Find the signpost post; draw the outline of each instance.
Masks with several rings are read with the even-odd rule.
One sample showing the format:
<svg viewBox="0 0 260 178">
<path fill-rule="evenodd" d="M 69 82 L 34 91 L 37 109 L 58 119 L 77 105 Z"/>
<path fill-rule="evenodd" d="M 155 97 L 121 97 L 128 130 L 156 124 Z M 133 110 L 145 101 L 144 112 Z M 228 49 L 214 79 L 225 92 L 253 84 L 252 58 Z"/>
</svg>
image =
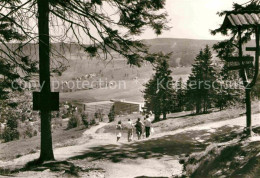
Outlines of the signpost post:
<svg viewBox="0 0 260 178">
<path fill-rule="evenodd" d="M 251 117 L 251 100 L 250 96 L 252 87 L 255 85 L 258 76 L 259 68 L 259 54 L 260 50 L 259 45 L 259 35 L 260 22 L 259 17 L 260 11 L 232 11 L 227 14 L 221 28 L 232 29 L 237 28 L 238 35 L 239 41 L 238 45 L 238 49 L 239 56 L 237 57 L 227 58 L 229 70 L 239 70 L 240 77 L 242 78 L 245 89 L 246 94 L 245 98 L 246 108 L 246 116 L 247 120 L 246 125 L 246 130 L 248 135 L 251 136 L 252 132 Z M 247 56 L 243 56 L 243 51 L 242 44 L 243 46 L 242 33 L 242 29 L 252 29 L 255 34 L 255 39 L 256 47 L 247 47 L 245 51 L 255 51 L 255 57 Z M 253 69 L 253 77 L 249 81 L 248 74 L 248 69 Z"/>
</svg>

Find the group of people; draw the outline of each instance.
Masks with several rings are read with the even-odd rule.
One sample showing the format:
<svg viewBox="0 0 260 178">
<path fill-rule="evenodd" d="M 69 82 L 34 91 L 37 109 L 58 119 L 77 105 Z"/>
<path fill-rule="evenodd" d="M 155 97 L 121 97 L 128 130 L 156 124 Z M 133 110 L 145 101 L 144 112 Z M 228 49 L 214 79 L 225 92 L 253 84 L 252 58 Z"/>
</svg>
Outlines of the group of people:
<svg viewBox="0 0 260 178">
<path fill-rule="evenodd" d="M 135 128 L 138 140 L 140 140 L 142 136 L 147 138 L 149 137 L 152 130 L 151 128 L 152 124 L 150 119 L 148 115 L 144 118 L 144 123 L 142 122 L 140 118 L 138 118 L 136 123 L 134 123 L 130 120 L 132 119 L 128 119 L 128 121 L 125 126 L 127 130 L 128 139 L 128 143 L 129 142 L 133 140 L 133 136 L 134 128 Z M 121 131 L 123 130 L 122 124 L 121 121 L 119 121 L 116 127 L 116 131 L 117 141 L 119 141 L 122 135 Z"/>
</svg>

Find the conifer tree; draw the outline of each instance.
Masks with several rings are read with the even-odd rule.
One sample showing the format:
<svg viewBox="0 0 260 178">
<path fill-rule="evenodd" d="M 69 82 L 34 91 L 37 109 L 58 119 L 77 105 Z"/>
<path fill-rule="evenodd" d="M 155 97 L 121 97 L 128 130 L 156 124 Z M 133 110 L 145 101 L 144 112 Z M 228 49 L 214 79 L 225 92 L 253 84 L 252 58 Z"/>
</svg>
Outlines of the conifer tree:
<svg viewBox="0 0 260 178">
<path fill-rule="evenodd" d="M 192 66 L 192 73 L 189 77 L 188 81 L 187 82 L 187 104 L 196 108 L 196 114 L 202 113 L 200 112 L 206 113 L 211 106 L 212 106 L 215 94 L 214 87 L 213 85 L 216 80 L 216 72 L 213 66 L 212 65 L 212 54 L 210 50 L 208 44 L 205 49 L 200 51 L 196 58 L 195 57 L 195 62 Z"/>
<path fill-rule="evenodd" d="M 176 109 L 173 111 L 177 111 L 179 112 L 184 110 L 185 102 L 185 90 L 186 90 L 184 85 L 183 80 L 184 79 L 180 78 L 179 79 L 177 82 L 176 87 L 177 87 L 176 91 L 176 95 L 175 99 L 176 103 Z"/>
<path fill-rule="evenodd" d="M 174 107 L 174 99 L 173 80 L 171 76 L 171 71 L 167 60 L 169 59 L 170 54 L 164 57 L 162 53 L 158 58 L 156 62 L 156 65 L 154 69 L 155 73 L 151 79 L 144 85 L 145 87 L 144 93 L 145 105 L 146 110 L 147 108 L 147 113 L 151 111 L 154 115 L 155 122 L 160 120 L 160 116 L 163 115 L 163 119 L 166 119 L 166 115 L 171 112 L 173 107 Z"/>
</svg>

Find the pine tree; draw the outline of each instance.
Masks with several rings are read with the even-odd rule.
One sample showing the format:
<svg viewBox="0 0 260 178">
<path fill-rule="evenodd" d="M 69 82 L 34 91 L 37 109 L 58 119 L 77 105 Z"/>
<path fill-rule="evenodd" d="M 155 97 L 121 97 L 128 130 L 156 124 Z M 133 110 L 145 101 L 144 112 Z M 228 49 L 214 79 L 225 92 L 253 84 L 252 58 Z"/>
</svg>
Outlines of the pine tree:
<svg viewBox="0 0 260 178">
<path fill-rule="evenodd" d="M 0 14 L 0 104 L 3 107 L 14 107 L 17 105 L 14 103 L 9 101 L 10 97 L 9 93 L 15 91 L 22 91 L 22 87 L 20 85 L 19 81 L 26 81 L 29 76 L 33 73 L 37 72 L 37 62 L 29 60 L 23 53 L 16 50 L 7 42 L 14 42 L 12 41 L 21 42 L 27 38 L 25 36 L 18 32 L 16 28 L 13 28 L 13 23 L 15 19 L 13 17 L 5 18 L 1 18 Z"/>
<path fill-rule="evenodd" d="M 113 105 L 110 110 L 109 115 L 108 113 L 109 122 L 113 122 L 115 119 L 115 106 Z"/>
<path fill-rule="evenodd" d="M 212 57 L 212 54 L 210 50 L 208 44 L 205 49 L 200 51 L 196 58 L 195 57 L 195 62 L 192 66 L 192 73 L 189 77 L 188 81 L 187 82 L 187 102 L 188 106 L 191 106 L 196 108 L 196 113 L 198 114 L 202 112 L 205 114 L 212 105 L 214 98 L 215 93 L 213 84 L 216 80 L 216 73 L 211 61 Z"/>
<path fill-rule="evenodd" d="M 151 79 L 144 85 L 145 87 L 144 93 L 145 105 L 147 112 L 151 111 L 154 115 L 156 121 L 160 120 L 161 113 L 163 115 L 163 119 L 166 119 L 166 115 L 171 112 L 174 105 L 173 101 L 174 101 L 173 97 L 174 95 L 173 84 L 173 80 L 171 76 L 171 71 L 167 60 L 168 60 L 170 55 L 165 56 L 164 58 L 162 54 L 161 54 L 156 63 L 156 67 L 154 68 L 155 72 L 155 73 Z"/>
<path fill-rule="evenodd" d="M 182 77 L 181 79 L 180 77 L 179 80 L 177 82 L 176 88 L 177 87 L 176 91 L 176 95 L 175 99 L 176 103 L 176 109 L 174 109 L 174 111 L 178 111 L 179 112 L 184 110 L 185 102 L 185 87 L 183 81 Z"/>
<path fill-rule="evenodd" d="M 217 78 L 218 88 L 216 91 L 217 96 L 215 102 L 216 108 L 217 106 L 221 110 L 228 106 L 229 105 L 233 105 L 237 103 L 239 101 L 241 102 L 242 95 L 245 93 L 239 89 L 239 86 L 237 89 L 226 84 L 232 82 L 234 85 L 235 83 L 239 84 L 239 76 L 237 72 L 235 71 L 229 71 L 227 66 L 228 64 L 225 60 L 225 58 L 230 57 L 236 55 L 237 51 L 236 47 L 237 45 L 232 44 L 235 43 L 239 43 L 233 38 L 231 38 L 231 40 L 222 41 L 217 43 L 213 45 L 213 49 L 217 52 L 217 56 L 221 61 L 223 65 L 221 66 L 220 71 Z"/>
<path fill-rule="evenodd" d="M 215 87 L 216 94 L 215 101 L 215 106 L 222 110 L 226 107 L 229 106 L 234 105 L 238 102 L 241 102 L 242 100 L 242 95 L 244 92 L 239 89 L 243 86 L 242 85 L 237 74 L 231 71 L 229 71 L 228 72 L 226 62 L 221 69 L 221 70 L 217 75 L 217 82 L 216 80 L 217 87 Z"/>
</svg>

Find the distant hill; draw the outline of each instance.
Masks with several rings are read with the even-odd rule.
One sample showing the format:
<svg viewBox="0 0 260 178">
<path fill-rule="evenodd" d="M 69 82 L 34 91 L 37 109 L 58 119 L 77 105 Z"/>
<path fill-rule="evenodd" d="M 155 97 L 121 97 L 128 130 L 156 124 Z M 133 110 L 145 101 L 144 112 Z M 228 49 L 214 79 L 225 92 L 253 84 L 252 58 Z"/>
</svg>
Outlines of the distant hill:
<svg viewBox="0 0 260 178">
<path fill-rule="evenodd" d="M 143 40 L 150 48 L 150 52 L 163 52 L 167 53 L 172 52 L 172 55 L 170 64 L 172 67 L 185 66 L 191 66 L 194 60 L 200 49 L 203 49 L 207 45 L 211 46 L 219 41 L 213 40 L 201 40 L 187 39 L 165 38 L 157 38 L 155 39 Z M 75 55 L 80 55 L 80 58 L 87 58 L 87 54 L 84 53 L 84 49 L 76 44 L 60 43 L 56 43 L 51 45 L 52 47 L 52 51 L 56 54 L 50 57 L 57 59 L 60 54 L 65 55 L 69 59 L 75 60 L 75 58 L 72 59 L 71 56 L 75 57 Z M 27 55 L 31 55 L 31 58 L 38 60 L 38 45 L 30 43 L 24 46 L 21 50 Z M 11 49 L 16 49 L 18 46 L 18 44 L 10 44 Z M 1 45 L 0 46 L 2 48 L 6 48 Z M 117 54 L 115 58 L 119 57 Z"/>
<path fill-rule="evenodd" d="M 158 52 L 162 51 L 168 53 L 172 52 L 171 62 L 170 63 L 172 67 L 179 66 L 191 66 L 194 60 L 200 49 L 206 48 L 204 47 L 208 44 L 211 48 L 215 43 L 219 42 L 215 40 L 202 40 L 186 39 L 166 38 L 155 38 L 157 39 L 144 40 L 146 44 L 150 45 L 150 52 Z"/>
</svg>

